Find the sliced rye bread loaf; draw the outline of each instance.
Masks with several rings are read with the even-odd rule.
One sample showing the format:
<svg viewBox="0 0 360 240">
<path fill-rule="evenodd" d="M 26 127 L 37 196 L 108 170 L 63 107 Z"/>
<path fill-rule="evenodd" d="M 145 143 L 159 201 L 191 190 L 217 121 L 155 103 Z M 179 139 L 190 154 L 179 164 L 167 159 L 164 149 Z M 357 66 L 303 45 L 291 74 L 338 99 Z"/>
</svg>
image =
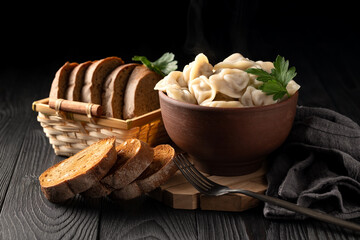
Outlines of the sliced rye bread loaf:
<svg viewBox="0 0 360 240">
<path fill-rule="evenodd" d="M 97 183 L 100 179 L 104 177 L 115 163 L 117 158 L 115 147 L 115 137 L 101 140 L 84 149 L 73 156 L 62 161 L 49 168 L 40 175 L 39 179 L 42 191 L 47 199 L 52 202 L 62 202 L 73 197 L 77 194 L 87 190 Z"/>
<path fill-rule="evenodd" d="M 133 181 L 141 175 L 144 171 L 151 163 L 153 159 L 153 150 L 148 144 L 137 139 L 129 139 L 124 142 L 116 147 L 117 155 L 117 161 L 105 177 L 98 182 L 91 188 L 87 191 L 82 193 L 83 196 L 88 197 L 97 198 L 109 195 L 109 194 L 116 189 L 120 189 L 124 187 Z"/>
<path fill-rule="evenodd" d="M 121 189 L 113 191 L 109 196 L 113 199 L 121 199 L 125 200 L 132 199 L 138 197 L 155 189 L 160 186 L 168 180 L 174 175 L 178 168 L 177 167 L 173 160 L 175 156 L 175 151 L 170 145 L 166 144 L 155 146 L 154 151 L 154 157 L 152 162 L 150 166 L 133 182 Z"/>
<path fill-rule="evenodd" d="M 106 117 L 112 117 L 116 118 L 123 119 L 122 112 L 123 112 L 124 96 L 126 86 L 130 75 L 136 66 L 140 66 L 140 64 L 132 63 L 128 63 L 130 64 L 125 64 L 118 67 L 111 72 L 107 77 L 103 85 L 102 104 Z"/>
<path fill-rule="evenodd" d="M 68 82 L 68 86 L 66 90 L 65 98 L 68 100 L 75 101 L 81 101 L 81 90 L 83 86 L 84 79 L 86 70 L 92 63 L 91 61 L 87 61 L 78 65 L 71 71 Z"/>
<path fill-rule="evenodd" d="M 83 102 L 99 104 L 101 105 L 102 91 L 103 84 L 107 76 L 117 67 L 124 63 L 122 59 L 118 57 L 110 57 L 93 62 L 88 68 L 85 73 L 84 84 L 81 91 L 81 101 Z"/>
<path fill-rule="evenodd" d="M 66 62 L 56 73 L 52 83 L 50 91 L 49 98 L 56 99 L 65 99 L 65 94 L 66 88 L 67 90 L 69 76 L 71 72 L 78 64 L 79 63 L 72 63 Z"/>
<path fill-rule="evenodd" d="M 159 103 L 158 92 L 154 88 L 156 84 L 162 77 L 158 74 L 150 70 L 143 65 L 142 65 L 135 68 L 131 74 L 128 81 L 126 88 L 124 97 L 123 118 L 128 119 L 150 112 L 159 108 L 160 107 Z"/>
</svg>

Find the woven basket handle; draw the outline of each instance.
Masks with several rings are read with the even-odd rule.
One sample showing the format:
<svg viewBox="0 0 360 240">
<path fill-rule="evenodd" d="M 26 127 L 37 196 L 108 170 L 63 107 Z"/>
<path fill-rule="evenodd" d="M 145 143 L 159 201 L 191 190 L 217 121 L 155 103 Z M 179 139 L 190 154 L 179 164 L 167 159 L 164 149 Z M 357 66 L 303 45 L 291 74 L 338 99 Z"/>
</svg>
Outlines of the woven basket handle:
<svg viewBox="0 0 360 240">
<path fill-rule="evenodd" d="M 99 117 L 103 114 L 102 106 L 97 104 L 89 103 L 85 103 L 76 101 L 72 101 L 61 99 L 49 99 L 49 107 L 53 109 L 57 112 L 63 111 L 81 114 L 86 115 L 90 118 L 95 117 Z"/>
</svg>

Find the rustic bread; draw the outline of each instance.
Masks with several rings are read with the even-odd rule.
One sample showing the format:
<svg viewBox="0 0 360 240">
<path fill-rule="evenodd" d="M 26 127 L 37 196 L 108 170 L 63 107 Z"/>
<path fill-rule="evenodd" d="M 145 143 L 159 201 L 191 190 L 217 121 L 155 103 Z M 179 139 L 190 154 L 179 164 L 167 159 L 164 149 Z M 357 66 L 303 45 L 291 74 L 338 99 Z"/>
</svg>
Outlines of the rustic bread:
<svg viewBox="0 0 360 240">
<path fill-rule="evenodd" d="M 41 174 L 39 178 L 41 189 L 47 199 L 52 202 L 62 202 L 73 197 L 77 194 L 87 190 L 97 183 L 100 179 L 104 177 L 115 163 L 117 158 L 115 147 L 115 137 L 101 140 L 91 145 L 73 156 L 62 161 L 51 167 Z"/>
<path fill-rule="evenodd" d="M 124 63 L 122 59 L 118 57 L 109 57 L 104 59 L 93 62 L 88 68 L 85 73 L 84 84 L 82 88 L 81 95 L 81 101 L 83 102 L 99 104 L 101 105 L 102 91 L 102 87 L 105 80 L 108 75 L 117 67 Z"/>
<path fill-rule="evenodd" d="M 133 181 L 151 164 L 153 157 L 153 150 L 148 144 L 137 139 L 129 139 L 116 147 L 117 155 L 117 161 L 110 171 L 105 177 L 95 184 L 88 190 L 81 194 L 85 197 L 97 198 L 106 196 L 116 189 L 119 189 L 127 185 Z"/>
<path fill-rule="evenodd" d="M 107 196 L 114 190 L 113 188 L 107 185 L 100 182 L 100 179 L 98 182 L 94 184 L 91 188 L 81 193 L 82 196 L 88 198 L 99 198 Z"/>
<path fill-rule="evenodd" d="M 106 117 L 112 117 L 122 119 L 124 96 L 125 89 L 130 75 L 135 67 L 141 65 L 133 63 L 122 65 L 118 67 L 110 73 L 107 77 L 103 86 L 102 104 Z"/>
<path fill-rule="evenodd" d="M 145 169 L 150 165 L 153 159 L 153 149 L 146 143 L 138 139 L 133 138 L 127 140 L 123 143 L 117 146 L 116 149 L 118 155 L 118 159 L 116 163 L 106 176 L 102 180 L 101 178 L 101 183 L 105 184 L 109 186 L 114 189 L 118 189 L 122 188 L 130 183 L 140 176 Z"/>
<path fill-rule="evenodd" d="M 50 92 L 49 97 L 49 98 L 56 99 L 60 98 L 63 99 L 65 98 L 65 92 L 67 88 L 68 84 L 68 81 L 70 73 L 78 64 L 79 63 L 72 63 L 66 62 L 56 73 L 52 83 Z"/>
<path fill-rule="evenodd" d="M 121 189 L 113 191 L 110 196 L 111 198 L 116 199 L 121 199 L 126 200 L 138 197 L 155 189 L 160 186 L 167 181 L 170 177 L 174 175 L 178 168 L 172 159 L 174 158 L 175 154 L 175 150 L 171 146 L 166 144 L 155 146 L 154 151 L 154 157 L 152 162 L 150 165 L 135 181 Z"/>
<path fill-rule="evenodd" d="M 143 65 L 142 65 L 135 68 L 131 74 L 128 81 L 126 88 L 124 97 L 123 118 L 128 119 L 147 113 L 159 108 L 159 103 L 158 92 L 154 90 L 155 85 L 162 77 L 158 74 L 150 70 Z"/>
<path fill-rule="evenodd" d="M 87 61 L 76 66 L 71 72 L 69 77 L 68 84 L 66 91 L 65 97 L 67 100 L 76 101 L 81 101 L 81 90 L 83 86 L 84 79 L 86 70 L 92 63 L 91 61 Z"/>
</svg>

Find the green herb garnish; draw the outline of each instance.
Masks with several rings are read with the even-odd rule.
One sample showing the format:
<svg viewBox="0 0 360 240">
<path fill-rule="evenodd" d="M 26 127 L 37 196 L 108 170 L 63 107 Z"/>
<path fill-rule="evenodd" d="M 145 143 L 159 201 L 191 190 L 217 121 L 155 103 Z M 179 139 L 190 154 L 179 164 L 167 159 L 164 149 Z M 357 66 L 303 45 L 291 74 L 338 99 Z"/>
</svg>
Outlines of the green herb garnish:
<svg viewBox="0 0 360 240">
<path fill-rule="evenodd" d="M 291 67 L 289 70 L 289 62 L 287 59 L 285 62 L 285 58 L 278 55 L 275 61 L 273 70 L 272 68 L 270 74 L 262 69 L 252 68 L 245 70 L 248 73 L 253 74 L 258 76 L 257 80 L 261 81 L 264 83 L 258 88 L 268 95 L 273 95 L 273 100 L 282 99 L 285 94 L 290 96 L 286 88 L 287 84 L 297 75 L 295 67 Z"/>
<path fill-rule="evenodd" d="M 163 76 L 167 75 L 171 72 L 176 70 L 178 66 L 177 67 L 177 62 L 178 61 L 174 60 L 175 55 L 172 53 L 166 52 L 168 53 L 163 54 L 160 58 L 153 62 L 149 61 L 145 56 L 135 56 L 131 59 L 134 61 L 141 61 L 146 67 L 155 72 Z"/>
</svg>

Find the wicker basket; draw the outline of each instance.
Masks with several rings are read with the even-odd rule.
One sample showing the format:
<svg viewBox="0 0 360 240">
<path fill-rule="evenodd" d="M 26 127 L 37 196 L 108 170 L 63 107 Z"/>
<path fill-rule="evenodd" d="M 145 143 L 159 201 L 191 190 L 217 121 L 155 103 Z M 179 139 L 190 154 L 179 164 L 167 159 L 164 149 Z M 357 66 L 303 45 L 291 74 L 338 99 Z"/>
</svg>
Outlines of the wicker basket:
<svg viewBox="0 0 360 240">
<path fill-rule="evenodd" d="M 56 155 L 70 156 L 87 147 L 98 140 L 109 137 L 115 136 L 118 144 L 130 138 L 137 138 L 148 143 L 152 146 L 162 143 L 168 142 L 169 138 L 167 134 L 162 121 L 160 109 L 151 112 L 135 118 L 126 120 L 117 119 L 103 116 L 101 117 L 96 117 L 80 114 L 55 110 L 49 107 L 49 99 L 48 98 L 33 102 L 32 106 L 34 111 L 38 112 L 37 120 L 39 121 L 45 133 L 53 147 Z"/>
</svg>

